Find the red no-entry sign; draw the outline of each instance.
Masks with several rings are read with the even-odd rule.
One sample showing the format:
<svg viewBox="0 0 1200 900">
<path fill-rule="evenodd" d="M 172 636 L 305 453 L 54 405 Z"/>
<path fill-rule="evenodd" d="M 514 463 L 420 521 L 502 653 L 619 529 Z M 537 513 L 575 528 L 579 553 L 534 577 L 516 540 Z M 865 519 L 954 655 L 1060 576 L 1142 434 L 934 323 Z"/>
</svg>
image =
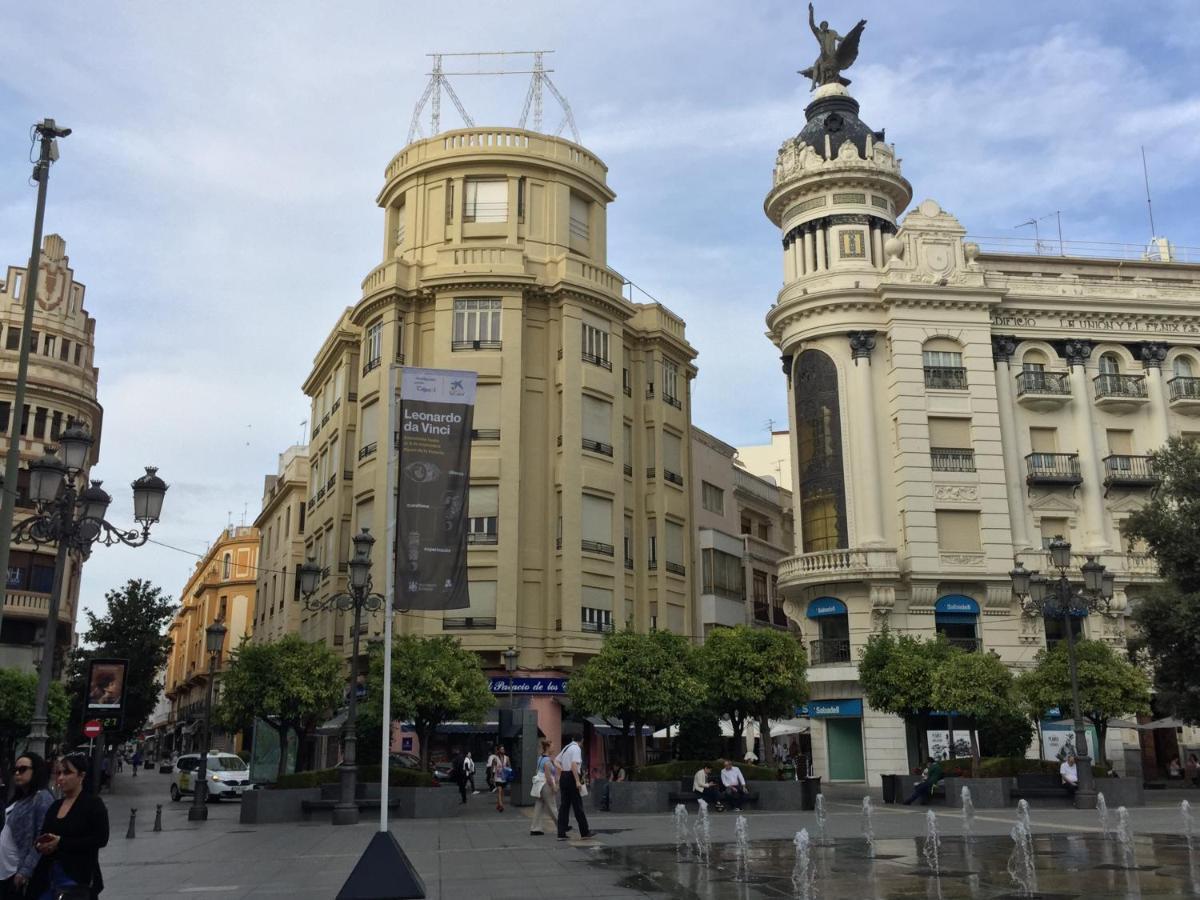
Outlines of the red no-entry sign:
<svg viewBox="0 0 1200 900">
<path fill-rule="evenodd" d="M 97 738 L 102 732 L 102 723 L 98 720 L 91 720 L 84 724 L 83 729 L 84 736 L 88 738 Z"/>
</svg>

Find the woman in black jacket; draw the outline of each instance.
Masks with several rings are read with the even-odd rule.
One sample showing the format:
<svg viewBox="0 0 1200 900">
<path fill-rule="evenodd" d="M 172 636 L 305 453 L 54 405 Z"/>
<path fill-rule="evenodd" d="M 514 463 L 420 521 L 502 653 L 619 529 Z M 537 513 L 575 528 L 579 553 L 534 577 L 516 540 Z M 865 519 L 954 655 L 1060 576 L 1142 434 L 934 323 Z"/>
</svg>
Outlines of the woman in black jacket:
<svg viewBox="0 0 1200 900">
<path fill-rule="evenodd" d="M 38 900 L 53 900 L 61 895 L 69 898 L 97 897 L 104 887 L 99 865 L 99 850 L 107 845 L 109 834 L 108 814 L 104 803 L 85 789 L 89 761 L 84 753 L 72 753 L 60 759 L 56 771 L 56 782 L 63 797 L 50 806 L 35 845 L 42 858 L 35 871 L 30 895 Z"/>
</svg>

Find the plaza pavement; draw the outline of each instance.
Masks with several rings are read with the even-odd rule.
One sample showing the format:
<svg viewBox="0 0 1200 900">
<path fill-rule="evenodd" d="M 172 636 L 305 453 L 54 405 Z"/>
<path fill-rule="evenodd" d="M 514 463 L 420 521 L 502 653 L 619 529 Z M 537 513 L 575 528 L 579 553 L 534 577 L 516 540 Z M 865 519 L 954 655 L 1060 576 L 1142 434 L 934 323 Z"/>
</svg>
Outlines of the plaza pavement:
<svg viewBox="0 0 1200 900">
<path fill-rule="evenodd" d="M 211 803 L 207 823 L 187 822 L 188 802 L 170 802 L 169 776 L 143 770 L 135 780 L 128 771 L 115 777 L 114 792 L 103 795 L 110 814 L 112 837 L 100 857 L 107 887 L 104 896 L 116 900 L 164 900 L 168 898 L 229 898 L 283 896 L 300 900 L 335 898 L 378 822 L 373 817 L 356 826 L 334 827 L 326 823 L 241 826 L 238 802 Z M 597 848 L 673 843 L 673 827 L 670 812 L 629 815 L 587 811 L 597 839 L 557 842 L 552 833 L 539 837 L 528 836 L 530 808 L 509 807 L 502 815 L 495 812 L 492 798 L 486 793 L 473 797 L 466 816 L 442 820 L 396 820 L 390 827 L 425 882 L 430 900 L 528 900 L 565 897 L 614 898 L 659 896 L 621 885 L 629 871 L 598 864 Z M 860 835 L 862 789 L 833 788 L 825 793 L 830 838 L 855 838 Z M 875 790 L 874 830 L 878 840 L 924 835 L 926 808 L 881 805 Z M 1032 805 L 1034 834 L 1100 833 L 1096 813 Z M 1129 810 L 1136 834 L 1180 834 L 1179 798 L 1174 793 L 1150 799 L 1158 805 Z M 747 815 L 753 839 L 790 838 L 802 827 L 815 830 L 814 813 L 750 811 Z M 1015 810 L 978 810 L 974 824 L 976 835 L 1007 835 L 1015 820 Z M 712 838 L 715 843 L 733 842 L 734 814 L 712 816 Z M 961 815 L 953 808 L 935 808 L 943 835 L 961 833 Z M 135 839 L 125 839 L 131 807 L 138 809 Z M 152 832 L 156 803 L 163 804 L 163 832 Z M 1200 799 L 1200 790 L 1178 795 Z"/>
</svg>

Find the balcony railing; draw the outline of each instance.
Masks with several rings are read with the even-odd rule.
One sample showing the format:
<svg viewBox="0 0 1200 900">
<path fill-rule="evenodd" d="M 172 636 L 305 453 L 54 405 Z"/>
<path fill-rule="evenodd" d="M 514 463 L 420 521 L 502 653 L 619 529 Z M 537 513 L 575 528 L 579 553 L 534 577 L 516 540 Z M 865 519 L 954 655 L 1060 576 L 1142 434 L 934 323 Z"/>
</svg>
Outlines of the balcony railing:
<svg viewBox="0 0 1200 900">
<path fill-rule="evenodd" d="M 969 387 L 967 381 L 967 371 L 965 367 L 935 367 L 925 366 L 924 371 L 925 388 L 934 389 L 965 390 Z"/>
<path fill-rule="evenodd" d="M 1026 456 L 1027 470 L 1027 484 L 1034 485 L 1079 485 L 1082 481 L 1078 453 L 1051 453 L 1035 452 Z"/>
<path fill-rule="evenodd" d="M 358 459 L 361 460 L 373 455 L 377 450 L 377 442 L 370 442 L 361 448 L 358 453 Z"/>
<path fill-rule="evenodd" d="M 1104 486 L 1151 487 L 1159 483 L 1159 479 L 1153 471 L 1152 457 L 1140 456 L 1113 454 L 1104 458 L 1105 477 Z"/>
<path fill-rule="evenodd" d="M 634 568 L 634 560 L 630 557 L 624 557 L 624 565 L 625 569 L 632 571 Z"/>
<path fill-rule="evenodd" d="M 626 463 L 623 467 L 624 475 L 632 478 L 633 472 L 633 468 L 631 464 Z"/>
<path fill-rule="evenodd" d="M 584 352 L 581 355 L 582 360 L 610 371 L 612 370 L 612 365 L 611 361 L 597 355 Z"/>
<path fill-rule="evenodd" d="M 668 561 L 665 565 L 666 571 L 670 573 L 682 576 L 686 575 L 686 568 L 684 564 Z"/>
<path fill-rule="evenodd" d="M 602 442 L 587 438 L 582 438 L 582 449 L 592 452 L 611 457 L 613 454 L 613 449 L 612 445 Z"/>
<path fill-rule="evenodd" d="M 755 621 L 765 623 L 770 621 L 770 608 L 769 603 L 764 600 L 760 601 L 755 600 L 752 605 L 753 607 L 753 616 Z"/>
<path fill-rule="evenodd" d="M 1033 371 L 1022 371 L 1016 374 L 1018 397 L 1030 394 L 1043 394 L 1069 396 L 1070 391 L 1069 379 L 1067 373 L 1059 372 Z"/>
<path fill-rule="evenodd" d="M 612 622 L 589 622 L 585 621 L 581 623 L 581 631 L 588 633 L 611 633 L 615 630 Z"/>
<path fill-rule="evenodd" d="M 664 394 L 662 399 L 664 403 L 672 406 L 677 409 L 682 409 L 682 404 L 679 398 L 670 395 Z"/>
<path fill-rule="evenodd" d="M 930 453 L 932 470 L 937 471 L 968 472 L 976 471 L 973 449 L 931 447 Z"/>
<path fill-rule="evenodd" d="M 982 642 L 977 638 L 953 637 L 946 637 L 945 640 L 952 646 L 968 652 L 977 652 L 982 650 Z"/>
<path fill-rule="evenodd" d="M 364 376 L 373 370 L 381 366 L 381 357 L 376 357 L 367 360 L 363 367 L 362 373 Z"/>
<path fill-rule="evenodd" d="M 1128 398 L 1141 399 L 1147 397 L 1147 391 L 1145 377 L 1141 375 L 1109 374 L 1100 374 L 1093 379 L 1095 388 L 1095 395 L 1096 399 L 1115 398 Z"/>
<path fill-rule="evenodd" d="M 649 559 L 647 565 L 648 571 L 657 571 L 657 560 L 653 559 Z"/>
<path fill-rule="evenodd" d="M 496 621 L 495 617 L 447 617 L 443 619 L 443 630 L 492 629 L 496 629 Z"/>
<path fill-rule="evenodd" d="M 819 639 L 810 642 L 810 648 L 809 661 L 810 665 L 833 665 L 851 663 L 850 639 Z"/>
<path fill-rule="evenodd" d="M 583 551 L 595 553 L 608 556 L 614 556 L 615 550 L 613 545 L 607 543 L 584 539 L 581 542 L 581 548 Z"/>
<path fill-rule="evenodd" d="M 470 545 L 496 545 L 498 542 L 498 535 L 494 532 L 468 532 L 467 537 L 467 543 Z"/>
<path fill-rule="evenodd" d="M 630 385 L 626 384 L 627 385 L 623 385 L 623 393 L 628 397 L 632 397 L 632 389 Z"/>
<path fill-rule="evenodd" d="M 452 341 L 451 347 L 452 351 L 491 350 L 500 350 L 503 343 L 499 340 L 468 340 L 466 341 Z"/>
<path fill-rule="evenodd" d="M 1200 401 L 1200 377 L 1177 376 L 1168 380 L 1169 396 L 1170 400 L 1193 400 Z"/>
<path fill-rule="evenodd" d="M 473 440 L 499 440 L 501 432 L 499 428 L 494 429 L 472 429 L 471 436 Z"/>
<path fill-rule="evenodd" d="M 668 469 L 664 468 L 663 473 L 664 480 L 682 487 L 684 483 L 682 476 Z"/>
<path fill-rule="evenodd" d="M 648 467 L 646 471 L 646 475 L 647 479 L 654 479 L 656 476 L 656 469 L 653 467 Z"/>
</svg>

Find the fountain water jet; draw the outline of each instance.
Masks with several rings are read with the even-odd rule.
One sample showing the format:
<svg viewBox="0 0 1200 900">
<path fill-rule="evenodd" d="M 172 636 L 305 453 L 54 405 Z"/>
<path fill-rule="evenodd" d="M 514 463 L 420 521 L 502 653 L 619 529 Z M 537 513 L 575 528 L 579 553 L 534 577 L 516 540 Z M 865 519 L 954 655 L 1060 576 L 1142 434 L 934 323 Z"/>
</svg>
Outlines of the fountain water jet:
<svg viewBox="0 0 1200 900">
<path fill-rule="evenodd" d="M 1116 838 L 1122 850 L 1123 864 L 1126 869 L 1136 868 L 1136 855 L 1133 835 L 1128 812 L 1123 805 L 1117 808 L 1117 819 Z"/>
<path fill-rule="evenodd" d="M 1102 792 L 1097 794 L 1097 810 L 1103 837 L 1107 839 L 1110 835 L 1109 814 L 1105 798 Z"/>
<path fill-rule="evenodd" d="M 926 834 L 923 852 L 927 866 L 932 870 L 935 876 L 940 878 L 940 862 L 939 855 L 941 843 L 936 816 L 933 810 L 928 810 L 926 816 Z"/>
<path fill-rule="evenodd" d="M 684 804 L 678 803 L 675 808 L 673 816 L 677 859 L 682 859 L 690 843 L 688 831 L 688 814 Z"/>
<path fill-rule="evenodd" d="M 1028 828 L 1027 820 L 1019 820 L 1010 832 L 1014 845 L 1007 866 L 1007 870 L 1020 896 L 1033 897 L 1038 890 L 1031 830 Z"/>
<path fill-rule="evenodd" d="M 744 815 L 738 815 L 735 824 L 735 880 L 745 882 L 749 880 L 748 863 L 749 847 L 748 823 Z"/>
<path fill-rule="evenodd" d="M 825 810 L 823 795 L 817 794 L 815 801 L 815 815 L 817 830 L 817 837 L 816 844 L 823 847 L 827 842 L 827 818 Z"/>
<path fill-rule="evenodd" d="M 862 802 L 862 831 L 867 849 L 867 856 L 871 858 L 875 857 L 873 823 L 872 822 L 872 808 L 870 796 L 864 796 Z"/>
<path fill-rule="evenodd" d="M 794 836 L 795 860 L 791 879 L 793 887 L 795 900 L 811 900 L 814 896 L 815 871 L 812 860 L 810 835 L 806 829 L 802 829 Z"/>
<path fill-rule="evenodd" d="M 1022 799 L 1018 802 L 1017 813 L 1018 821 L 1024 825 L 1027 831 L 1032 832 L 1032 825 L 1030 817 L 1030 806 L 1026 800 Z"/>
<path fill-rule="evenodd" d="M 1191 810 L 1189 800 L 1183 799 L 1180 805 L 1180 811 L 1185 839 L 1189 853 L 1194 852 L 1194 838 L 1193 834 L 1194 828 L 1193 816 Z"/>
<path fill-rule="evenodd" d="M 696 823 L 693 829 L 693 836 L 696 846 L 697 859 L 704 865 L 708 865 L 711 851 L 711 833 L 707 802 L 702 799 L 698 799 L 698 814 Z"/>
<path fill-rule="evenodd" d="M 974 841 L 974 834 L 973 830 L 974 824 L 975 812 L 969 786 L 963 786 L 961 792 L 963 824 L 963 835 L 965 840 L 969 842 Z"/>
</svg>

